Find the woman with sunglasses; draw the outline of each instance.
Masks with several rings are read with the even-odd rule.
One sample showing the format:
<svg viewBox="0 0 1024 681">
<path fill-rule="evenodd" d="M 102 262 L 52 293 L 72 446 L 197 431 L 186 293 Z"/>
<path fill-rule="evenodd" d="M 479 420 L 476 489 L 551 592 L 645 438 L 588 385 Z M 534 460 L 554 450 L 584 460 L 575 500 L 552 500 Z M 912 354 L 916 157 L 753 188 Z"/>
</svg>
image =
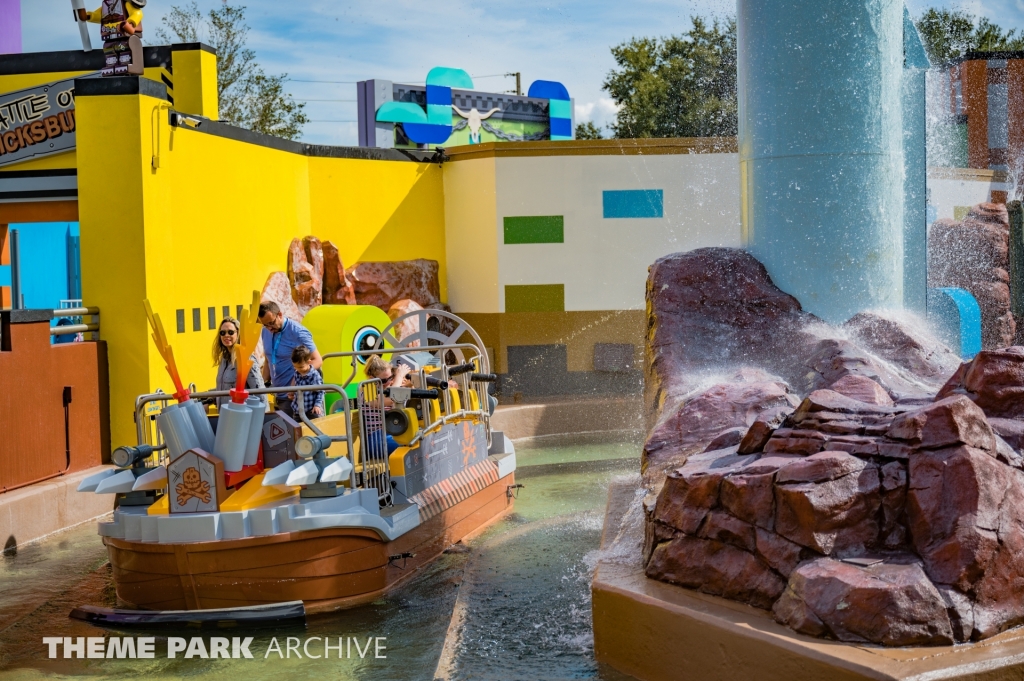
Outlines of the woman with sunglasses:
<svg viewBox="0 0 1024 681">
<path fill-rule="evenodd" d="M 218 366 L 216 390 L 229 390 L 235 387 L 237 375 L 236 353 L 240 324 L 235 318 L 227 317 L 221 322 L 218 334 L 215 338 L 213 349 L 213 356 L 214 364 Z M 265 387 L 260 368 L 254 359 L 245 386 L 250 389 Z M 216 398 L 218 408 L 230 401 L 229 397 Z M 266 402 L 266 395 L 258 395 L 259 400 Z"/>
</svg>

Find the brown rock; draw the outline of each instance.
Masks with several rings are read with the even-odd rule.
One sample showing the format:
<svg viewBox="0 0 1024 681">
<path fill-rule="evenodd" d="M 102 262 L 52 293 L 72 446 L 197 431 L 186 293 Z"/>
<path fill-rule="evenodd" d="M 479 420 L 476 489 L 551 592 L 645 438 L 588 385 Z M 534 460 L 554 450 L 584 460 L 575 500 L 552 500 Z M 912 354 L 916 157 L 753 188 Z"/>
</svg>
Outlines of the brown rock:
<svg viewBox="0 0 1024 681">
<path fill-rule="evenodd" d="M 802 311 L 796 299 L 778 289 L 772 282 L 764 266 L 748 253 L 740 249 L 720 248 L 703 248 L 659 258 L 649 269 L 646 293 L 649 329 L 645 361 L 646 374 L 645 397 L 649 414 L 655 415 L 663 404 L 673 407 L 694 388 L 689 377 L 710 365 L 727 366 L 763 366 L 770 370 L 781 356 L 791 356 L 794 351 L 789 334 L 814 317 Z"/>
<path fill-rule="evenodd" d="M 907 538 L 904 526 L 904 518 L 908 479 L 907 470 L 904 464 L 898 461 L 893 461 L 881 466 L 881 492 L 883 519 L 881 531 L 882 543 L 887 549 L 893 549 L 901 546 L 905 543 Z"/>
<path fill-rule="evenodd" d="M 879 531 L 877 512 L 881 503 L 879 473 L 878 467 L 841 452 L 829 452 L 807 466 L 795 461 L 780 469 L 775 486 L 776 518 L 775 531 L 787 539 L 825 555 L 855 553 L 877 543 Z M 852 470 L 848 474 L 832 478 L 843 470 Z M 783 483 L 783 477 L 792 478 L 795 482 Z M 791 468 L 796 468 L 793 474 L 786 473 Z"/>
<path fill-rule="evenodd" d="M 804 548 L 772 532 L 759 528 L 755 528 L 756 548 L 757 552 L 766 563 L 783 576 L 788 578 L 791 573 L 798 565 L 804 552 Z"/>
<path fill-rule="evenodd" d="M 926 572 L 935 583 L 951 585 L 964 592 L 969 592 L 984 575 L 999 547 L 998 527 L 1000 503 L 1006 494 L 1013 471 L 983 451 L 964 446 L 915 453 L 909 460 L 909 486 L 906 507 L 912 547 L 923 560 Z"/>
<path fill-rule="evenodd" d="M 1024 623 L 1024 521 L 1021 511 L 1024 506 L 1024 473 L 1002 466 L 1008 482 L 1005 491 L 1001 496 L 997 529 L 998 547 L 979 580 L 974 584 L 974 638 L 985 638 L 1010 628 Z"/>
<path fill-rule="evenodd" d="M 776 479 L 778 484 L 811 482 L 817 483 L 835 480 L 853 473 L 858 473 L 864 470 L 868 465 L 862 460 L 845 452 L 837 451 L 825 451 L 803 458 L 798 458 L 783 465 L 778 472 Z"/>
<path fill-rule="evenodd" d="M 998 418 L 989 416 L 987 419 L 994 433 L 1001 437 L 1009 446 L 1018 451 L 1024 448 L 1024 421 L 1014 419 Z"/>
<path fill-rule="evenodd" d="M 793 410 L 789 405 L 782 407 L 777 407 L 761 413 L 742 437 L 739 443 L 738 453 L 747 454 L 761 451 L 767 443 L 774 431 L 779 428 Z"/>
<path fill-rule="evenodd" d="M 896 417 L 885 435 L 890 438 L 905 441 L 922 448 L 938 448 L 961 444 L 986 450 L 994 450 L 995 444 L 994 435 L 981 409 L 964 395 L 955 395 L 906 413 Z"/>
<path fill-rule="evenodd" d="M 718 504 L 719 489 L 725 476 L 737 470 L 750 459 L 731 456 L 721 456 L 714 458 L 707 458 L 699 460 L 695 457 L 683 467 L 668 474 L 654 508 L 654 519 L 676 528 L 689 535 L 694 535 L 708 512 Z"/>
<path fill-rule="evenodd" d="M 939 392 L 936 399 L 941 399 L 956 393 L 966 394 L 978 404 L 987 416 L 1001 418 L 1024 418 L 1024 347 L 1014 346 L 998 350 L 981 352 L 972 360 L 962 366 Z"/>
<path fill-rule="evenodd" d="M 969 598 L 951 587 L 943 585 L 936 585 L 937 589 L 945 602 L 954 637 L 957 642 L 965 642 L 971 640 L 974 627 L 974 621 L 973 604 Z"/>
<path fill-rule="evenodd" d="M 705 449 L 704 452 L 716 451 L 737 446 L 739 445 L 747 431 L 742 427 L 733 427 L 723 431 L 713 438 Z"/>
<path fill-rule="evenodd" d="M 677 535 L 674 539 L 660 544 L 656 547 L 646 567 L 646 576 L 739 601 L 767 610 L 783 591 L 785 584 L 781 578 L 752 554 L 725 543 L 682 535 Z"/>
<path fill-rule="evenodd" d="M 319 239 L 314 236 L 307 236 L 301 239 L 293 239 L 289 247 L 288 260 L 288 276 L 291 286 L 291 295 L 302 315 L 322 303 L 322 293 L 324 270 L 324 261 L 322 249 Z"/>
<path fill-rule="evenodd" d="M 852 340 L 878 357 L 901 368 L 912 375 L 933 382 L 944 380 L 960 363 L 959 357 L 937 340 L 929 329 L 915 320 L 902 319 L 873 312 L 860 312 L 842 325 L 850 334 Z"/>
<path fill-rule="evenodd" d="M 753 463 L 746 465 L 737 473 L 730 475 L 722 480 L 720 491 L 720 500 L 723 507 L 734 516 L 748 523 L 771 530 L 774 525 L 774 486 L 775 472 L 782 466 L 799 457 L 789 456 L 766 456 Z"/>
<path fill-rule="evenodd" d="M 942 218 L 929 228 L 928 288 L 947 286 L 964 288 L 974 294 L 982 313 L 982 348 L 989 349 L 1004 347 L 1014 342 L 1015 326 L 1010 310 L 1008 249 L 1009 243 L 1009 222 L 1005 206 L 1001 204 L 979 204 L 972 208 L 962 223 Z"/>
<path fill-rule="evenodd" d="M 831 385 L 829 389 L 852 399 L 872 405 L 891 406 L 895 404 L 887 392 L 875 381 L 863 376 L 848 374 Z"/>
<path fill-rule="evenodd" d="M 755 538 L 754 527 L 750 524 L 738 519 L 723 511 L 711 511 L 699 532 L 701 538 L 713 540 L 732 545 L 751 553 L 755 552 Z"/>
<path fill-rule="evenodd" d="M 863 376 L 877 382 L 890 394 L 901 398 L 923 394 L 922 383 L 931 382 L 891 364 L 886 363 L 852 341 L 840 338 L 821 338 L 808 334 L 808 340 L 814 342 L 802 357 L 805 370 L 799 379 L 794 379 L 792 383 L 799 391 L 809 391 L 826 387 L 849 375 Z M 938 376 L 931 381 L 939 381 Z"/>
<path fill-rule="evenodd" d="M 664 417 L 651 431 L 644 446 L 643 465 L 658 464 L 690 451 L 698 451 L 725 429 L 736 427 L 748 427 L 761 413 L 781 407 L 791 407 L 797 400 L 784 383 L 768 380 L 768 376 L 762 372 L 741 372 L 734 376 L 732 382 L 717 384 L 691 397 L 671 411 L 666 410 Z"/>
<path fill-rule="evenodd" d="M 352 305 L 356 304 L 354 289 L 346 279 L 345 270 L 338 247 L 330 241 L 324 241 L 322 247 L 324 270 L 322 292 L 323 304 L 347 304 Z"/>
<path fill-rule="evenodd" d="M 301 322 L 303 315 L 292 298 L 291 287 L 287 274 L 283 272 L 274 272 L 268 278 L 263 288 L 261 296 L 261 302 L 273 302 L 277 303 L 285 317 L 297 322 Z"/>
<path fill-rule="evenodd" d="M 884 562 L 864 568 L 825 558 L 820 558 L 803 563 L 792 572 L 785 591 L 773 608 L 774 618 L 802 633 L 819 636 L 828 635 L 842 641 L 871 643 L 888 646 L 947 645 L 954 643 L 953 633 L 943 598 L 916 562 Z"/>
<path fill-rule="evenodd" d="M 388 316 L 393 322 L 398 318 L 404 315 L 420 310 L 425 309 L 414 301 L 406 299 L 398 301 L 392 305 L 388 311 Z M 420 329 L 419 316 L 414 316 L 405 320 L 393 329 L 392 332 L 396 339 L 400 340 L 410 335 L 419 333 Z M 418 341 L 412 341 L 412 346 L 418 346 Z"/>
<path fill-rule="evenodd" d="M 416 260 L 387 262 L 358 262 L 346 272 L 346 280 L 352 285 L 357 303 L 363 305 L 374 305 L 386 311 L 398 300 L 411 299 L 423 307 L 440 300 L 439 267 L 437 261 L 421 259 Z"/>
<path fill-rule="evenodd" d="M 832 414 L 867 414 L 882 415 L 895 414 L 896 410 L 887 406 L 871 404 L 856 400 L 829 389 L 819 389 L 810 393 L 804 401 L 800 403 L 793 415 L 793 420 L 798 421 L 806 417 L 815 415 L 819 412 L 828 412 Z"/>
</svg>

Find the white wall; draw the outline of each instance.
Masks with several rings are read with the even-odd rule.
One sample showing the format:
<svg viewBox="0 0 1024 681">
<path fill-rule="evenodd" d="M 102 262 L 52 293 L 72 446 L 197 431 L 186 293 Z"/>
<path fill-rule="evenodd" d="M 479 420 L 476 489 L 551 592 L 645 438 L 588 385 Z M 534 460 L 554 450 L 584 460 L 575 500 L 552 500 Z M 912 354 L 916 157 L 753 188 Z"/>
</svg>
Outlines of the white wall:
<svg viewBox="0 0 1024 681">
<path fill-rule="evenodd" d="M 660 256 L 707 246 L 741 246 L 738 154 L 692 154 L 660 155 L 574 155 L 535 157 L 505 157 L 496 159 L 497 198 L 495 227 L 498 259 L 496 311 L 504 311 L 504 285 L 509 284 L 564 284 L 566 311 L 644 309 L 647 268 Z M 664 218 L 607 219 L 603 217 L 603 190 L 660 189 L 664 192 Z M 564 215 L 565 242 L 561 244 L 503 244 L 503 220 L 504 216 Z M 456 268 L 455 261 L 449 260 L 450 272 Z"/>
<path fill-rule="evenodd" d="M 963 179 L 955 177 L 957 169 L 934 169 L 929 171 L 928 186 L 929 219 L 933 221 L 940 218 L 954 219 L 956 207 L 969 207 L 976 204 L 991 201 L 991 191 L 1008 191 L 1010 186 L 1007 182 L 994 180 L 1003 178 L 974 177 L 972 171 L 965 171 Z"/>
</svg>

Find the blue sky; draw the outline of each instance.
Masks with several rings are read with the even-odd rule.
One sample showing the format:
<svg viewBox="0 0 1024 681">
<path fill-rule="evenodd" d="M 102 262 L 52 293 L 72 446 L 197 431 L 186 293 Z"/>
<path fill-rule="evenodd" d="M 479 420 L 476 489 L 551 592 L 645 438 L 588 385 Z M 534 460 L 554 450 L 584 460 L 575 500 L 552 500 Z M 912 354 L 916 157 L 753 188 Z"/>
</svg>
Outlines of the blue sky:
<svg viewBox="0 0 1024 681">
<path fill-rule="evenodd" d="M 614 64 L 609 48 L 633 37 L 667 35 L 688 30 L 690 15 L 726 16 L 735 11 L 735 0 L 567 0 L 557 3 L 522 0 L 512 3 L 482 2 L 478 0 L 362 0 L 308 0 L 304 3 L 263 0 L 234 0 L 246 7 L 251 30 L 249 42 L 268 73 L 289 73 L 288 91 L 297 99 L 306 101 L 311 121 L 303 131 L 306 142 L 354 146 L 357 142 L 355 101 L 355 90 L 354 81 L 378 77 L 401 82 L 422 81 L 430 67 L 441 65 L 467 69 L 479 90 L 498 91 L 514 89 L 514 80 L 500 75 L 520 70 L 524 89 L 535 79 L 561 80 L 575 99 L 577 121 L 592 120 L 600 126 L 614 120 L 614 106 L 600 86 Z M 31 51 L 74 49 L 81 45 L 67 0 L 22 0 L 24 50 Z M 908 1 L 913 15 L 930 6 L 962 8 L 986 16 L 1004 26 L 1024 28 L 1024 0 L 974 0 L 951 2 Z M 171 5 L 185 5 L 185 0 L 148 0 L 145 25 L 149 43 Z M 198 0 L 202 10 L 218 6 L 222 0 Z M 94 45 L 100 44 L 94 27 Z"/>
</svg>

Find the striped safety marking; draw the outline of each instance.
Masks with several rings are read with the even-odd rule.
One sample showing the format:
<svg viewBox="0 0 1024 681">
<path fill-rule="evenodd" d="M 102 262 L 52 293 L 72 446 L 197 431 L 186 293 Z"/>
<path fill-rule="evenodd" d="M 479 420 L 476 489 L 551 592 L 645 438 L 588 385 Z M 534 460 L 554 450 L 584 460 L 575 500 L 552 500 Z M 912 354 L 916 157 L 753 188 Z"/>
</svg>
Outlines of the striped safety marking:
<svg viewBox="0 0 1024 681">
<path fill-rule="evenodd" d="M 464 470 L 432 486 L 408 499 L 419 506 L 421 523 L 428 519 L 466 499 L 499 480 L 497 464 L 487 459 Z"/>
</svg>

